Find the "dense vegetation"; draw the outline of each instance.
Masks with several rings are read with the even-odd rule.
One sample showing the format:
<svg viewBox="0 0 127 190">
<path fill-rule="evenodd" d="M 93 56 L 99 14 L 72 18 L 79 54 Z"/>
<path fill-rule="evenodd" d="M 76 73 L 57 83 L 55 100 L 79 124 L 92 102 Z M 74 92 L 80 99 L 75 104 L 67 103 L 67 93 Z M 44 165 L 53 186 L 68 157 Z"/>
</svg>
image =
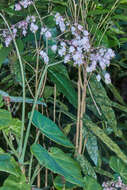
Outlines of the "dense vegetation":
<svg viewBox="0 0 127 190">
<path fill-rule="evenodd" d="M 127 15 L 127 0 L 51 0 L 23 0 L 19 1 L 11 0 L 1 0 L 0 3 L 0 140 L 0 190 L 40 190 L 45 189 L 70 190 L 74 189 L 95 190 L 106 190 L 127 189 L 127 109 L 127 60 L 126 56 L 127 44 Z"/>
</svg>

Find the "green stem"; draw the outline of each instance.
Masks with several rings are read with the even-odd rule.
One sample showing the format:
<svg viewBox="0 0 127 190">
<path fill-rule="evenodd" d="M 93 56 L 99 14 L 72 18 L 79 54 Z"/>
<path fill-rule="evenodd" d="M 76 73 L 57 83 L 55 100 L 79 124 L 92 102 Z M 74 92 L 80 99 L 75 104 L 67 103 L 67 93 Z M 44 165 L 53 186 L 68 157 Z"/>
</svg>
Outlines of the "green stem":
<svg viewBox="0 0 127 190">
<path fill-rule="evenodd" d="M 29 135 L 30 134 L 30 130 L 32 122 L 32 120 L 34 112 L 36 105 L 37 100 L 40 92 L 43 80 L 48 68 L 48 65 L 46 65 L 41 77 L 41 78 L 37 91 L 34 101 L 34 102 L 30 116 L 30 117 L 27 129 L 25 138 L 24 143 L 24 144 L 21 157 L 20 159 L 20 163 L 23 164 L 25 155 L 26 149 L 27 144 Z"/>
<path fill-rule="evenodd" d="M 31 179 L 31 184 L 30 182 L 31 186 L 33 184 L 36 177 L 41 170 L 42 170 L 43 166 L 40 168 L 40 164 L 38 164 L 35 169 L 33 175 Z"/>
<path fill-rule="evenodd" d="M 0 13 L 0 15 L 4 21 L 7 26 L 10 33 L 12 37 L 16 50 L 19 61 L 21 71 L 22 81 L 23 95 L 23 99 L 22 114 L 22 124 L 21 133 L 21 137 L 19 145 L 19 155 L 21 155 L 23 142 L 24 129 L 25 117 L 25 82 L 24 71 L 22 62 L 18 47 L 15 39 L 12 32 L 10 27 L 4 16 Z"/>
<path fill-rule="evenodd" d="M 6 141 L 10 148 L 13 152 L 16 157 L 19 158 L 19 156 L 17 152 L 14 148 L 13 145 L 8 138 L 5 132 L 3 130 L 3 134 Z"/>
<path fill-rule="evenodd" d="M 32 165 L 33 159 L 33 155 L 31 155 L 29 169 L 29 173 L 28 171 L 29 175 L 28 173 L 29 183 L 31 179 L 31 177 Z M 38 131 L 34 144 L 37 143 L 38 139 L 39 139 L 40 131 Z"/>
</svg>

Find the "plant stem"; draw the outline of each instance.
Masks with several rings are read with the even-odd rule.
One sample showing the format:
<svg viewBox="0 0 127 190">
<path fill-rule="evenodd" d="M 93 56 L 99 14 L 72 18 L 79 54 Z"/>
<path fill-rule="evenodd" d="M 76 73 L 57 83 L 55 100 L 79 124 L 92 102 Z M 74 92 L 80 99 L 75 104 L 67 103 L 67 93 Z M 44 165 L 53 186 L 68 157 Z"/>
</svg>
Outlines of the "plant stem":
<svg viewBox="0 0 127 190">
<path fill-rule="evenodd" d="M 4 21 L 7 26 L 13 40 L 16 50 L 19 61 L 21 71 L 22 81 L 23 95 L 23 99 L 22 114 L 22 125 L 21 132 L 21 136 L 19 144 L 19 155 L 21 155 L 23 142 L 24 131 L 25 115 L 25 81 L 24 72 L 23 65 L 19 51 L 17 44 L 12 32 L 10 27 L 4 16 L 0 13 L 0 15 Z"/>
<path fill-rule="evenodd" d="M 78 103 L 77 116 L 76 132 L 76 152 L 78 150 L 79 136 L 80 121 L 80 103 L 81 95 L 80 82 L 80 73 L 81 67 L 79 67 L 78 70 L 78 85 L 77 83 L 78 89 Z"/>
<path fill-rule="evenodd" d="M 23 165 L 25 155 L 26 149 L 27 144 L 29 135 L 30 134 L 30 130 L 32 122 L 32 120 L 34 112 L 36 105 L 37 100 L 40 92 L 43 80 L 49 66 L 47 65 L 46 65 L 42 74 L 39 85 L 37 91 L 34 101 L 34 102 L 30 116 L 30 117 L 27 129 L 25 138 L 24 143 L 23 149 L 20 161 Z"/>
<path fill-rule="evenodd" d="M 13 146 L 13 145 L 8 138 L 5 132 L 3 130 L 3 134 L 6 141 L 10 148 L 13 152 L 15 156 L 19 159 L 19 156 L 17 152 Z"/>
</svg>

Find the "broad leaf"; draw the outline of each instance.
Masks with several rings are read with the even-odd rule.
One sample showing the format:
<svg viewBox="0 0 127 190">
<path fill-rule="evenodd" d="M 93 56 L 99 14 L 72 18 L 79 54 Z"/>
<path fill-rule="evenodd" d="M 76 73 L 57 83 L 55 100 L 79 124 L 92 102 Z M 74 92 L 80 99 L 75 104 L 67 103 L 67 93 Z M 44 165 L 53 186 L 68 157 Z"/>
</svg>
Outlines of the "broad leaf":
<svg viewBox="0 0 127 190">
<path fill-rule="evenodd" d="M 39 112 L 35 110 L 33 115 L 32 122 L 43 134 L 49 138 L 57 143 L 70 148 L 74 148 L 73 144 L 70 142 L 64 134 L 53 121 L 48 118 L 44 116 Z"/>
<path fill-rule="evenodd" d="M 16 163 L 12 157 L 8 154 L 0 154 L 0 171 L 2 171 L 12 174 L 16 176 L 18 176 L 20 172 L 19 168 L 18 168 Z"/>
<path fill-rule="evenodd" d="M 49 72 L 49 76 L 52 82 L 53 81 L 56 84 L 58 91 L 62 92 L 60 93 L 64 93 L 63 94 L 73 106 L 77 108 L 77 93 L 76 93 L 74 88 L 70 79 L 69 79 L 64 75 L 58 72 L 54 72 L 53 70 L 49 69 L 48 72 Z"/>
<path fill-rule="evenodd" d="M 31 148 L 31 150 L 34 156 L 36 157 L 40 164 L 44 166 L 53 172 L 59 174 L 65 178 L 68 182 L 75 184 L 79 186 L 84 186 L 82 177 L 80 172 L 80 168 L 77 162 L 75 161 L 70 157 L 61 151 L 62 150 L 56 149 L 51 149 L 51 152 L 49 152 L 40 145 L 38 144 L 33 144 Z"/>
</svg>

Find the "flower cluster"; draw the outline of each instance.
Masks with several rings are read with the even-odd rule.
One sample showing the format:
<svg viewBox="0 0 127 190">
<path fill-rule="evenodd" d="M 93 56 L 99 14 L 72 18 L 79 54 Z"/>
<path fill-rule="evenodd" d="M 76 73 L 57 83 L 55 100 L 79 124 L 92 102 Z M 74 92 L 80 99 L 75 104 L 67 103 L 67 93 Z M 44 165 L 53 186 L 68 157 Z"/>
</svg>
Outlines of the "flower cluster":
<svg viewBox="0 0 127 190">
<path fill-rule="evenodd" d="M 58 13 L 57 12 L 55 16 L 56 26 L 57 24 L 60 28 L 61 32 L 65 32 L 66 28 L 66 26 L 64 22 L 64 18 Z"/>
<path fill-rule="evenodd" d="M 22 0 L 20 1 L 18 2 L 20 3 L 16 3 L 15 6 L 15 11 L 19 11 L 23 8 L 21 7 L 26 8 L 29 6 L 34 2 L 30 0 Z"/>
<path fill-rule="evenodd" d="M 46 35 L 44 36 L 48 39 L 52 37 L 52 35 L 50 31 L 49 31 L 47 27 L 42 27 L 41 30 L 41 35 Z"/>
<path fill-rule="evenodd" d="M 11 26 L 12 33 L 14 38 L 16 37 L 18 30 L 21 30 L 22 35 L 25 36 L 26 36 L 28 30 L 29 28 L 31 32 L 34 33 L 38 30 L 38 26 L 35 24 L 36 20 L 35 16 L 28 16 L 27 15 L 26 20 L 23 20 L 19 22 L 14 25 Z M 9 46 L 12 40 L 12 36 L 10 34 L 8 30 L 3 30 L 2 36 L 4 37 L 5 45 L 7 47 Z M 27 27 L 30 26 L 30 28 Z"/>
<path fill-rule="evenodd" d="M 120 189 L 123 190 L 127 190 L 127 185 L 125 185 L 122 181 L 120 177 L 119 176 L 117 181 L 113 181 L 103 182 L 102 186 L 103 188 L 103 190 L 116 190 Z"/>
<path fill-rule="evenodd" d="M 87 73 L 90 73 L 95 72 L 96 74 L 96 78 L 98 82 L 103 78 L 104 78 L 106 84 L 110 84 L 111 82 L 110 75 L 108 74 L 106 70 L 108 66 L 109 67 L 111 59 L 115 57 L 115 54 L 113 50 L 109 48 L 101 47 L 93 47 L 90 43 L 90 37 L 91 37 L 88 31 L 81 24 L 77 23 L 72 23 L 66 22 L 64 18 L 58 13 L 54 14 L 54 19 L 61 32 L 60 37 L 55 38 L 55 45 L 49 46 L 54 53 L 57 53 L 58 56 L 62 58 L 64 63 L 73 63 L 74 66 L 80 66 L 84 64 L 86 64 L 86 69 Z M 36 24 L 36 17 L 34 16 L 27 16 L 25 20 L 19 22 L 11 27 L 13 33 L 13 37 L 15 38 L 17 34 L 18 29 L 20 29 L 22 33 L 23 36 L 26 36 L 28 29 L 33 33 L 35 34 L 37 31 L 40 31 L 40 35 L 44 35 L 47 40 L 53 37 L 50 29 L 48 29 L 45 25 L 39 30 L 39 25 Z M 7 48 L 13 39 L 7 30 L 4 30 L 2 34 L 5 40 L 5 44 Z M 49 62 L 49 58 L 47 54 L 43 51 L 41 51 L 40 54 L 46 64 L 50 63 Z M 21 5 L 25 8 L 33 2 L 29 0 L 23 0 L 18 3 Z M 69 33 L 69 40 L 68 38 L 66 39 L 65 35 L 63 35 L 65 31 Z M 97 74 L 100 73 L 102 74 Z"/>
</svg>

